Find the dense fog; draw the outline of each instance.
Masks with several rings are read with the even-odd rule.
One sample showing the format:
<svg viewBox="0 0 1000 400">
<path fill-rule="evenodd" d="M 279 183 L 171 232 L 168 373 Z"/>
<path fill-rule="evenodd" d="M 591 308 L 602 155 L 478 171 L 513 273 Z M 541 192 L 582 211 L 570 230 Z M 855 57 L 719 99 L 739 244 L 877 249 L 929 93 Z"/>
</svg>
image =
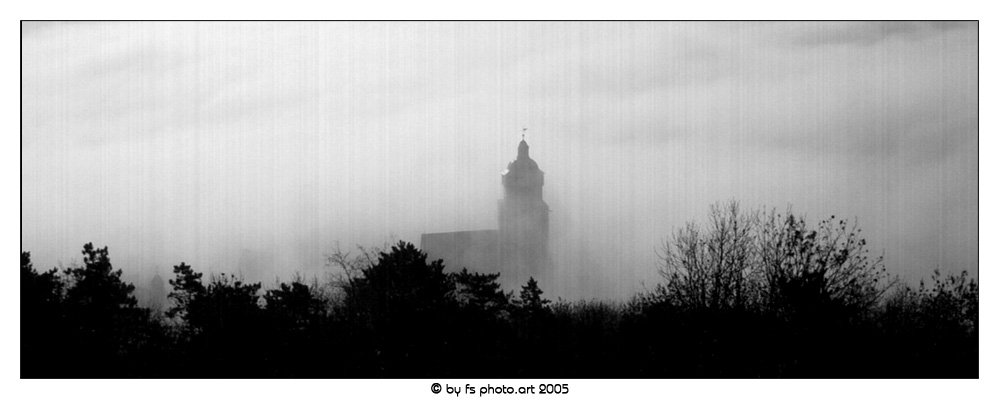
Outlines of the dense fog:
<svg viewBox="0 0 1000 400">
<path fill-rule="evenodd" d="M 84 242 L 109 247 L 112 264 L 143 288 L 156 273 L 169 280 L 172 266 L 184 262 L 208 273 L 237 272 L 265 284 L 299 275 L 326 279 L 325 253 L 404 240 L 418 244 L 422 233 L 497 228 L 497 202 L 503 195 L 499 174 L 515 156 L 522 133 L 545 176 L 544 198 L 551 208 L 551 250 L 559 283 L 543 288 L 551 298 L 624 298 L 660 283 L 655 249 L 688 221 L 704 221 L 711 204 L 735 199 L 746 209 L 791 207 L 813 224 L 832 215 L 858 221 L 873 253 L 883 254 L 889 271 L 913 283 L 937 268 L 952 274 L 965 269 L 978 276 L 978 23 L 762 23 L 378 22 L 364 23 L 236 22 L 74 23 L 22 22 L 22 120 L 21 247 L 43 269 L 79 260 Z"/>
</svg>

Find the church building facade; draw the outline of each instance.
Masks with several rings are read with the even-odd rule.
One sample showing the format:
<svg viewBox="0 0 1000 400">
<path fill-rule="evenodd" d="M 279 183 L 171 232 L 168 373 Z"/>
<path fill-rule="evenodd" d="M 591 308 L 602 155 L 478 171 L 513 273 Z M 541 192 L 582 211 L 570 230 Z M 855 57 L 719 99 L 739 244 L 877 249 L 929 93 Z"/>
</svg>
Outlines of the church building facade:
<svg viewBox="0 0 1000 400">
<path fill-rule="evenodd" d="M 517 158 L 509 164 L 501 176 L 501 183 L 504 188 L 504 198 L 498 201 L 498 229 L 425 234 L 421 236 L 421 249 L 428 253 L 430 259 L 443 259 L 447 271 L 458 271 L 465 268 L 471 271 L 485 273 L 501 273 L 500 280 L 505 286 L 524 285 L 530 276 L 542 282 L 551 269 L 551 257 L 548 250 L 549 236 L 549 208 L 543 199 L 544 173 L 530 156 L 528 144 L 522 139 L 518 147 Z"/>
</svg>

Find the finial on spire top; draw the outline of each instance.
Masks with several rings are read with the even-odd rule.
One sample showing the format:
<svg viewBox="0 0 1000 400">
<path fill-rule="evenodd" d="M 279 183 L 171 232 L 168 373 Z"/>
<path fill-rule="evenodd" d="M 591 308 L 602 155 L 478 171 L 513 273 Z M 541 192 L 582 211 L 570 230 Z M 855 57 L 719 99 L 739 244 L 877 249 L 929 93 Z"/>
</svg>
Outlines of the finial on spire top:
<svg viewBox="0 0 1000 400">
<path fill-rule="evenodd" d="M 522 141 L 519 143 L 518 148 L 518 159 L 526 158 L 530 158 L 528 156 L 528 145 L 524 139 L 524 134 L 522 134 Z M 523 132 L 527 130 L 527 128 L 523 128 Z"/>
</svg>

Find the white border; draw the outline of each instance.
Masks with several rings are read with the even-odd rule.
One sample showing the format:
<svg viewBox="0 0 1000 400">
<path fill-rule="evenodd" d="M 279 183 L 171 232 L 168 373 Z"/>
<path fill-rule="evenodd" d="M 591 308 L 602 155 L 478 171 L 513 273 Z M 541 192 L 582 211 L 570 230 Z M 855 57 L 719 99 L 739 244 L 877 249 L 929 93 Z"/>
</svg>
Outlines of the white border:
<svg viewBox="0 0 1000 400">
<path fill-rule="evenodd" d="M 82 2 L 78 1 L 48 1 L 22 2 L 4 7 L 14 19 L 9 26 L 18 26 L 16 19 L 299 19 L 306 18 L 353 19 L 812 19 L 988 19 L 985 6 L 969 1 L 901 1 L 897 2 L 845 1 L 819 3 L 795 1 L 752 2 L 734 1 L 705 3 L 685 2 L 567 2 L 511 1 L 490 3 L 459 1 L 416 2 L 411 1 L 350 3 L 282 1 L 208 2 L 186 1 L 142 3 L 131 1 Z M 979 381 L 902 380 L 894 381 L 868 380 L 791 380 L 769 381 L 741 380 L 564 380 L 546 379 L 516 380 L 506 379 L 472 380 L 440 379 L 440 383 L 513 386 L 542 383 L 570 383 L 571 393 L 560 398 L 713 398 L 770 399 L 919 398 L 985 398 L 995 378 L 995 344 L 981 340 Z M 438 380 L 266 380 L 184 380 L 174 381 L 100 380 L 17 380 L 3 390 L 5 398 L 85 398 L 145 400 L 222 397 L 239 399 L 278 398 L 446 398 L 445 394 L 431 395 L 429 387 Z M 13 132 L 20 118 L 19 84 L 8 78 L 3 118 L 11 132 L 3 136 L 4 181 L 11 187 L 20 181 L 19 139 L 16 144 Z M 19 329 L 3 329 L 3 376 L 7 381 L 19 378 Z M 989 23 L 980 23 L 980 71 L 995 71 L 994 32 Z M 994 299 L 989 288 L 982 298 L 981 338 L 995 336 Z M 996 204 L 993 180 L 997 164 L 986 157 L 981 166 L 987 185 L 980 184 L 980 203 Z M 994 110 L 992 74 L 986 73 L 980 82 L 980 110 Z M 19 314 L 19 291 L 3 291 L 2 307 L 8 321 Z M 988 206 L 980 217 L 981 243 L 988 243 L 996 234 L 981 227 L 996 226 L 996 213 Z M 15 227 L 14 198 L 4 198 L 4 226 Z M 984 132 L 998 132 L 991 112 L 981 114 L 980 129 Z M 6 54 L 19 54 L 20 44 L 12 33 L 5 42 Z M 994 135 L 983 135 L 979 149 L 996 149 Z M 11 227 L 1 243 L 21 243 Z M 9 77 L 21 76 L 12 62 L 5 63 Z M 980 250 L 980 265 L 991 265 L 992 257 Z M 980 276 L 990 287 L 991 269 L 980 269 Z"/>
</svg>

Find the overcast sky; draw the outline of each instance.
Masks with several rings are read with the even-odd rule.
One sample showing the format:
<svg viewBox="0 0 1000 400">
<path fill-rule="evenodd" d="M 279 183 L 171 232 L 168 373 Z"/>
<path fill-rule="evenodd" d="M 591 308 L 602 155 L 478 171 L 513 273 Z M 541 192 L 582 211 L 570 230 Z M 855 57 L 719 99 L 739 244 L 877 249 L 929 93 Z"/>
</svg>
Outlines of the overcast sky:
<svg viewBox="0 0 1000 400">
<path fill-rule="evenodd" d="M 857 218 L 874 252 L 884 251 L 888 270 L 914 282 L 934 270 L 978 272 L 978 27 L 976 23 L 659 22 L 261 23 L 236 22 L 50 23 L 22 23 L 22 247 L 40 268 L 79 258 L 83 243 L 109 246 L 112 263 L 138 279 L 184 261 L 203 271 L 232 272 L 243 256 L 274 260 L 279 275 L 322 272 L 323 255 L 335 246 L 374 245 L 393 237 L 418 243 L 421 233 L 495 228 L 501 172 L 514 157 L 524 127 L 533 158 L 546 173 L 544 198 L 550 204 L 554 254 L 568 282 L 547 292 L 571 298 L 625 296 L 659 283 L 654 249 L 687 221 L 704 221 L 710 204 L 735 198 L 746 208 L 791 206 L 812 224 L 827 216 Z"/>
</svg>

